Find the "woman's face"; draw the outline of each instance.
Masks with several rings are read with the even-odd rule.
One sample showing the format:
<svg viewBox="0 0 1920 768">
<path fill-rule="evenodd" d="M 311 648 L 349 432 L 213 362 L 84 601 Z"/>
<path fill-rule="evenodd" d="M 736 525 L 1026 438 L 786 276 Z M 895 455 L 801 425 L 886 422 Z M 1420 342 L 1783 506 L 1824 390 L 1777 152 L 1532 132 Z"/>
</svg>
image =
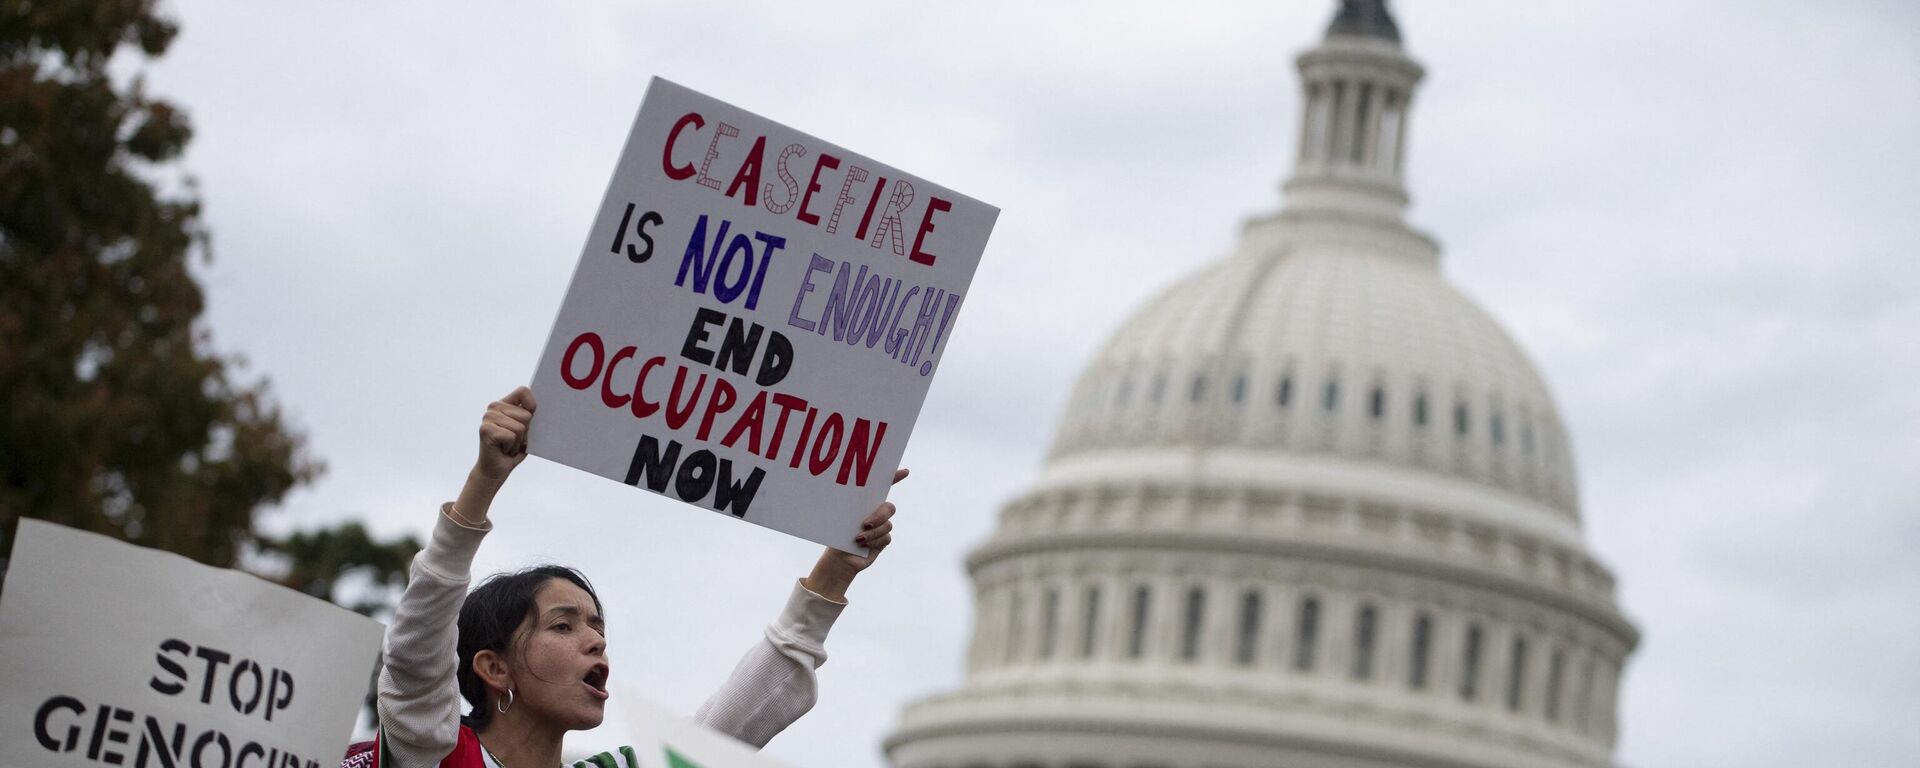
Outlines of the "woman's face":
<svg viewBox="0 0 1920 768">
<path fill-rule="evenodd" d="M 519 646 L 512 675 L 516 697 L 512 707 L 526 707 L 528 713 L 570 729 L 591 729 L 601 723 L 608 694 L 606 686 L 610 670 L 607 660 L 604 624 L 591 595 L 575 584 L 558 578 L 549 580 L 537 594 L 529 629 L 517 639 Z"/>
</svg>

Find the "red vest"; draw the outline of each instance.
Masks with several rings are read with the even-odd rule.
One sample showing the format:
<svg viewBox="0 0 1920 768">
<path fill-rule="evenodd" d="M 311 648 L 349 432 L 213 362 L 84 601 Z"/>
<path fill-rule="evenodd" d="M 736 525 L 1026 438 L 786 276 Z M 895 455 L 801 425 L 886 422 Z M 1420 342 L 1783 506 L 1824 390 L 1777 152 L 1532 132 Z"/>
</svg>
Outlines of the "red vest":
<svg viewBox="0 0 1920 768">
<path fill-rule="evenodd" d="M 459 727 L 457 741 L 452 751 L 438 764 L 440 768 L 484 768 L 483 749 L 474 732 L 464 724 Z M 388 766 L 381 761 L 380 741 L 367 741 L 350 745 L 341 764 L 341 768 L 405 768 L 400 766 Z"/>
</svg>

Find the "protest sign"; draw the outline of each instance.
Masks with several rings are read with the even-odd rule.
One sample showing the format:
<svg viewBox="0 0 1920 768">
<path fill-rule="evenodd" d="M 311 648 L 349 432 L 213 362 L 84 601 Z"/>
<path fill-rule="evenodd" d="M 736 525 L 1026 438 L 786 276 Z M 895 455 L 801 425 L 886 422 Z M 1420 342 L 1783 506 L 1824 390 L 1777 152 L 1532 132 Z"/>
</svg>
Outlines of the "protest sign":
<svg viewBox="0 0 1920 768">
<path fill-rule="evenodd" d="M 732 738 L 677 715 L 656 703 L 635 697 L 623 696 L 621 707 L 626 716 L 621 722 L 630 738 L 629 745 L 618 750 L 626 765 L 635 768 L 788 768 L 788 764 L 762 755 L 755 749 Z M 606 761 L 590 759 L 573 763 L 578 768 L 596 768 L 607 765 Z"/>
<path fill-rule="evenodd" d="M 0 612 L 0 766 L 174 768 L 328 768 L 339 763 L 379 653 L 382 626 L 371 619 L 243 573 L 204 566 L 181 557 L 30 519 L 19 522 Z"/>
<path fill-rule="evenodd" d="M 858 522 L 884 499 L 999 210 L 970 197 L 656 77 L 650 84 L 592 228 L 532 383 L 540 407 L 528 442 L 534 455 L 853 553 Z"/>
</svg>

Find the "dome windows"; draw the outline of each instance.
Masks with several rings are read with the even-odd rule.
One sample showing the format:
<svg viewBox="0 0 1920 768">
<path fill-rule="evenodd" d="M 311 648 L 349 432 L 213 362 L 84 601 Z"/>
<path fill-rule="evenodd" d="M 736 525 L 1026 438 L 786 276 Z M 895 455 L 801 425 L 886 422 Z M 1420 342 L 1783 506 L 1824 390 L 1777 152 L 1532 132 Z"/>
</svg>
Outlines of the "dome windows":
<svg viewBox="0 0 1920 768">
<path fill-rule="evenodd" d="M 1293 380 L 1291 374 L 1283 374 L 1276 388 L 1276 402 L 1277 406 L 1283 409 L 1289 406 L 1292 398 Z"/>
<path fill-rule="evenodd" d="M 1339 405 L 1340 393 L 1337 375 L 1330 375 L 1324 387 L 1322 401 L 1323 409 L 1329 413 L 1337 411 Z"/>
<path fill-rule="evenodd" d="M 1180 647 L 1180 657 L 1182 661 L 1192 662 L 1198 660 L 1205 612 L 1205 591 L 1196 585 L 1187 592 L 1185 602 L 1185 618 Z"/>
<path fill-rule="evenodd" d="M 1477 699 L 1483 639 L 1483 631 L 1479 623 L 1472 623 L 1467 627 L 1462 652 L 1461 673 L 1458 690 L 1461 700 L 1472 701 Z"/>
<path fill-rule="evenodd" d="M 1207 381 L 1204 374 L 1199 374 L 1194 377 L 1191 382 L 1189 392 L 1189 398 L 1191 402 L 1197 403 L 1203 400 L 1205 396 L 1207 387 Z"/>
<path fill-rule="evenodd" d="M 1456 403 L 1454 413 L 1455 433 L 1463 438 L 1470 433 L 1470 416 L 1468 407 L 1464 400 Z"/>
<path fill-rule="evenodd" d="M 1427 613 L 1421 612 L 1415 619 L 1410 647 L 1408 686 L 1416 691 L 1427 688 L 1429 675 L 1429 662 L 1431 653 L 1432 619 Z"/>
<path fill-rule="evenodd" d="M 1353 679 L 1361 681 L 1370 680 L 1373 676 L 1375 649 L 1375 638 L 1378 620 L 1376 608 L 1370 603 L 1364 603 L 1356 614 L 1354 634 L 1354 654 L 1352 660 L 1351 675 Z"/>
<path fill-rule="evenodd" d="M 1247 590 L 1242 597 L 1238 631 L 1234 657 L 1235 663 L 1241 666 L 1251 666 L 1256 660 L 1262 605 L 1261 593 L 1254 590 Z"/>
<path fill-rule="evenodd" d="M 1298 611 L 1297 632 L 1293 665 L 1297 671 L 1307 672 L 1314 668 L 1320 608 L 1318 597 L 1308 596 L 1301 601 Z"/>
<path fill-rule="evenodd" d="M 1559 722 L 1561 680 L 1564 673 L 1565 654 L 1563 650 L 1555 647 L 1550 654 L 1546 694 L 1544 705 L 1544 717 L 1549 722 Z"/>
<path fill-rule="evenodd" d="M 1511 644 L 1510 664 L 1506 702 L 1507 710 L 1518 713 L 1524 705 L 1523 694 L 1525 687 L 1525 674 L 1527 666 L 1528 646 L 1525 638 L 1516 636 Z"/>
<path fill-rule="evenodd" d="M 1247 380 L 1245 374 L 1236 374 L 1233 381 L 1230 392 L 1231 401 L 1236 405 L 1242 403 L 1245 395 Z"/>
<path fill-rule="evenodd" d="M 1049 588 L 1045 593 L 1043 604 L 1041 638 L 1038 656 L 1042 659 L 1051 658 L 1054 652 L 1059 621 L 1060 593 L 1057 588 Z"/>
<path fill-rule="evenodd" d="M 1383 384 L 1374 384 L 1369 396 L 1369 414 L 1376 422 L 1384 419 L 1386 408 L 1386 394 Z"/>
<path fill-rule="evenodd" d="M 1151 590 L 1147 585 L 1138 585 L 1133 594 L 1132 619 L 1128 639 L 1127 654 L 1130 658 L 1139 659 L 1145 654 L 1146 633 L 1150 616 Z"/>
<path fill-rule="evenodd" d="M 1097 651 L 1098 628 L 1101 610 L 1101 589 L 1096 585 L 1086 588 L 1085 601 L 1084 622 L 1082 628 L 1080 648 L 1080 657 L 1087 659 L 1094 657 Z"/>
</svg>

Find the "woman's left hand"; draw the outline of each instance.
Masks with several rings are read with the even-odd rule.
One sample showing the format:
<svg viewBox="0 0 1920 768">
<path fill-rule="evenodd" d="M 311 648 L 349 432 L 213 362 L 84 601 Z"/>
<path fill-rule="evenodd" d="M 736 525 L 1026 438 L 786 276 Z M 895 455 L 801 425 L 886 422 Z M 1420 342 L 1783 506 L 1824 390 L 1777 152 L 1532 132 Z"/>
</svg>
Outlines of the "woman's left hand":
<svg viewBox="0 0 1920 768">
<path fill-rule="evenodd" d="M 803 583 L 809 590 L 835 601 L 843 601 L 846 588 L 859 573 L 872 565 L 886 547 L 890 544 L 893 527 L 891 520 L 897 509 L 892 502 L 883 502 L 861 522 L 861 532 L 855 536 L 855 544 L 866 546 L 868 553 L 863 556 L 828 548 L 822 553 L 812 572 Z M 908 476 L 909 470 L 903 468 L 896 470 L 892 482 L 896 484 Z"/>
</svg>

